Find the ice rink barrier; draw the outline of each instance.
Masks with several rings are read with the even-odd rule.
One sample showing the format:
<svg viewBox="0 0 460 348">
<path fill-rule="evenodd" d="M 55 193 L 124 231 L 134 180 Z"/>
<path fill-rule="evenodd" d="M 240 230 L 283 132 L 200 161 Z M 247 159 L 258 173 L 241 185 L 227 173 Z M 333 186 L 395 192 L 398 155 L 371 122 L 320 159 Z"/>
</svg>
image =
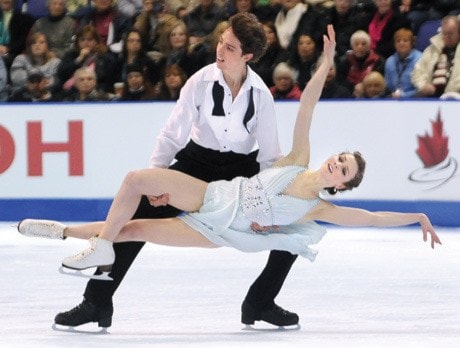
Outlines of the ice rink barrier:
<svg viewBox="0 0 460 348">
<path fill-rule="evenodd" d="M 130 170 L 146 167 L 157 136 L 174 106 L 170 102 L 113 103 L 78 103 L 0 104 L 0 221 L 16 221 L 26 217 L 48 218 L 66 221 L 87 221 L 103 219 L 124 175 Z M 366 174 L 360 187 L 352 191 L 325 198 L 341 204 L 375 210 L 420 211 L 427 213 L 436 226 L 460 226 L 460 102 L 435 100 L 399 101 L 388 100 L 368 101 L 347 100 L 343 101 L 321 101 L 316 108 L 311 133 L 312 158 L 310 168 L 317 169 L 328 156 L 339 152 L 360 150 L 367 162 Z M 292 130 L 299 102 L 276 102 L 280 141 L 284 154 L 290 149 Z"/>
</svg>

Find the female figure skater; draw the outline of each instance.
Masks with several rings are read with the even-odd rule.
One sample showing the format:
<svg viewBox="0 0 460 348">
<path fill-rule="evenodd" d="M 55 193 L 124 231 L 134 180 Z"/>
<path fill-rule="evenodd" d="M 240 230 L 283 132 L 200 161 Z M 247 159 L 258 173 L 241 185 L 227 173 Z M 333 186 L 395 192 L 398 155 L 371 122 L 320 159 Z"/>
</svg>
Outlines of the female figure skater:
<svg viewBox="0 0 460 348">
<path fill-rule="evenodd" d="M 429 233 L 432 247 L 441 243 L 426 215 L 421 213 L 375 212 L 359 209 L 336 206 L 319 197 L 320 192 L 325 189 L 331 193 L 348 190 L 358 186 L 362 180 L 365 164 L 359 152 L 338 154 L 328 158 L 317 171 L 307 169 L 310 158 L 309 132 L 315 105 L 319 98 L 328 72 L 333 63 L 335 51 L 335 34 L 331 25 L 328 25 L 328 35 L 323 37 L 324 45 L 324 58 L 303 92 L 293 134 L 293 144 L 290 153 L 276 162 L 273 166 L 250 178 L 238 177 L 230 181 L 216 181 L 208 183 L 173 170 L 156 168 L 138 170 L 127 174 L 114 200 L 105 222 L 101 222 L 69 227 L 55 221 L 26 219 L 19 224 L 18 231 L 25 235 L 58 238 L 70 237 L 91 239 L 91 247 L 62 261 L 62 266 L 72 269 L 81 270 L 93 267 L 111 267 L 114 261 L 113 242 L 134 241 L 147 241 L 163 245 L 213 248 L 223 246 L 230 246 L 246 252 L 265 250 L 285 250 L 314 260 L 315 252 L 308 247 L 318 242 L 326 231 L 313 221 L 321 221 L 344 226 L 376 226 L 380 227 L 399 226 L 420 223 L 425 242 Z M 189 213 L 176 218 L 149 220 L 130 220 L 143 194 L 154 196 L 168 195 L 169 204 Z M 279 226 L 279 229 L 266 229 L 267 226 Z"/>
</svg>

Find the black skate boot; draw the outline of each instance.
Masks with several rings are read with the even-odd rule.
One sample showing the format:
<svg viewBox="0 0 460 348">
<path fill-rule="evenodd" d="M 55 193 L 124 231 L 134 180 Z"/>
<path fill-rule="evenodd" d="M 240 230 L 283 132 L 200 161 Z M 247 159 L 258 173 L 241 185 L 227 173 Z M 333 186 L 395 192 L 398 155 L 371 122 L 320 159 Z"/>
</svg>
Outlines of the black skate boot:
<svg viewBox="0 0 460 348">
<path fill-rule="evenodd" d="M 298 326 L 299 318 L 297 314 L 288 311 L 275 304 L 266 309 L 262 310 L 257 309 L 246 301 L 244 301 L 242 305 L 242 311 L 241 320 L 243 324 L 249 325 L 253 325 L 255 321 L 263 321 L 280 327 L 291 326 L 295 325 L 296 330 L 300 328 L 299 324 Z"/>
<path fill-rule="evenodd" d="M 98 322 L 98 326 L 103 328 L 107 328 L 111 326 L 112 322 L 113 306 L 112 302 L 104 306 L 96 306 L 95 304 L 84 299 L 83 302 L 72 309 L 68 311 L 57 314 L 55 318 L 55 324 L 73 327 L 92 322 Z"/>
</svg>

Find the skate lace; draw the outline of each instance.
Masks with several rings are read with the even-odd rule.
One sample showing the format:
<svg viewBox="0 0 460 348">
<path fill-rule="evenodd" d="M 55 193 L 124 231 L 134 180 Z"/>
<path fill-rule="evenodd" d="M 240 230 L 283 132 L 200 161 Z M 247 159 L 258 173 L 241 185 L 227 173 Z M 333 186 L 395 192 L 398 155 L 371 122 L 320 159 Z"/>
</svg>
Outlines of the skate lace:
<svg viewBox="0 0 460 348">
<path fill-rule="evenodd" d="M 30 235 L 40 237 L 48 237 L 55 234 L 55 232 L 54 232 L 57 228 L 56 224 L 54 223 L 44 223 L 40 222 L 39 225 L 40 229 L 32 229 L 28 231 Z"/>
<path fill-rule="evenodd" d="M 75 261 L 79 261 L 83 260 L 95 250 L 97 239 L 98 238 L 94 237 L 89 240 L 90 244 L 90 246 L 86 249 L 75 255 L 70 258 Z"/>
</svg>

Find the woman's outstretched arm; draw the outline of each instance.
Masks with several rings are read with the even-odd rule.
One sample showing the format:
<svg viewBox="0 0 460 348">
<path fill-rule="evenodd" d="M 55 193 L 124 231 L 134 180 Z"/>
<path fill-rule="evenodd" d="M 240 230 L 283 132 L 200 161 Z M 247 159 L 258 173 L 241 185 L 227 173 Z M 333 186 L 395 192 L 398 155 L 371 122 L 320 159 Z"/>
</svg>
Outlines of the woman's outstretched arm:
<svg viewBox="0 0 460 348">
<path fill-rule="evenodd" d="M 327 26 L 328 35 L 323 35 L 323 54 L 319 61 L 321 61 L 320 65 L 316 70 L 312 77 L 303 91 L 300 100 L 300 104 L 294 128 L 292 149 L 288 155 L 274 164 L 280 166 L 292 164 L 301 165 L 308 165 L 310 160 L 310 148 L 309 135 L 314 108 L 320 97 L 328 73 L 333 64 L 335 52 L 335 33 L 332 25 Z"/>
<path fill-rule="evenodd" d="M 404 226 L 419 223 L 423 233 L 423 240 L 427 242 L 427 235 L 430 234 L 431 240 L 431 247 L 434 248 L 435 244 L 442 244 L 433 227 L 428 217 L 422 213 L 405 213 L 382 211 L 372 212 L 362 209 L 338 206 L 325 201 L 322 201 L 308 217 L 309 219 L 326 222 L 342 226 L 369 227 L 389 227 Z"/>
</svg>

